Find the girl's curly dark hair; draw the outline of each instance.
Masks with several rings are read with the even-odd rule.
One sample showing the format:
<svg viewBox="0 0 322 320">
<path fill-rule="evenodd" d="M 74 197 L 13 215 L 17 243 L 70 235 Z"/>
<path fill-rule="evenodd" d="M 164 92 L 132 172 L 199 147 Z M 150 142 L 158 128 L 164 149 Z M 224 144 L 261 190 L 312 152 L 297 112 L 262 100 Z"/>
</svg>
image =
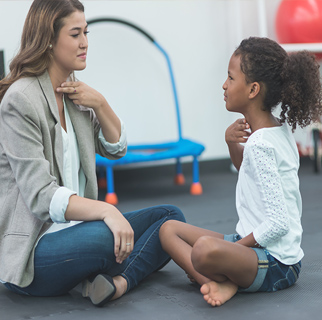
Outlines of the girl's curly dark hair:
<svg viewBox="0 0 322 320">
<path fill-rule="evenodd" d="M 322 106 L 321 108 L 322 97 L 319 66 L 313 55 L 306 51 L 302 51 L 288 55 L 284 49 L 276 42 L 267 38 L 251 37 L 242 41 L 234 54 L 241 57 L 241 69 L 245 76 L 248 83 L 253 82 L 257 82 L 261 84 L 264 91 L 264 109 L 271 112 L 280 102 L 282 110 L 280 116 L 281 123 L 287 122 L 295 131 L 297 125 L 303 128 L 312 122 L 319 120 L 322 113 Z"/>
</svg>

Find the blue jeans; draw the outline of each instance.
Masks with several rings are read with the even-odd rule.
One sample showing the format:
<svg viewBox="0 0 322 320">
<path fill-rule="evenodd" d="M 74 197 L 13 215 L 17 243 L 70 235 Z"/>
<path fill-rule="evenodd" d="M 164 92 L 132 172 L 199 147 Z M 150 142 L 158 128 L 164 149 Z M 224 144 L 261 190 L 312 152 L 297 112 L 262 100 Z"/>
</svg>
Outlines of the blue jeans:
<svg viewBox="0 0 322 320">
<path fill-rule="evenodd" d="M 112 233 L 103 221 L 85 222 L 57 232 L 47 234 L 41 238 L 35 250 L 34 267 L 34 281 L 24 289 L 8 283 L 4 284 L 8 289 L 21 294 L 36 296 L 55 296 L 62 295 L 67 293 L 86 278 L 102 273 L 108 274 L 112 276 L 121 275 L 127 280 L 128 286 L 127 291 L 133 288 L 142 280 L 168 262 L 171 258 L 163 251 L 159 238 L 159 229 L 166 220 L 173 220 L 186 221 L 179 208 L 169 205 L 161 205 L 123 214 L 134 230 L 134 249 L 128 258 L 121 264 L 116 263 L 114 252 L 114 238 Z"/>
<path fill-rule="evenodd" d="M 286 265 L 282 263 L 273 257 L 266 249 L 262 248 L 250 248 L 255 251 L 258 257 L 258 271 L 255 279 L 251 286 L 247 288 L 239 288 L 238 291 L 241 292 L 272 292 L 280 290 L 285 289 L 293 285 L 298 279 L 301 268 L 301 261 L 293 265 Z M 235 242 L 241 239 L 241 236 L 238 234 L 231 234 L 223 236 L 226 241 Z"/>
</svg>

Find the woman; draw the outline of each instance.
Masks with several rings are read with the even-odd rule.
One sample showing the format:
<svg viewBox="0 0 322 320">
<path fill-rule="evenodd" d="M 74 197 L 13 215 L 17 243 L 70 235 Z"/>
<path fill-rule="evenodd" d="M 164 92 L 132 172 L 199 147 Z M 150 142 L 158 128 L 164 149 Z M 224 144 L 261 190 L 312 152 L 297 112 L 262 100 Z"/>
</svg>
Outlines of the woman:
<svg viewBox="0 0 322 320">
<path fill-rule="evenodd" d="M 122 215 L 114 206 L 97 200 L 97 184 L 95 172 L 95 152 L 113 160 L 126 154 L 126 136 L 124 126 L 102 95 L 82 82 L 73 80 L 73 71 L 85 69 L 88 45 L 87 38 L 87 25 L 84 14 L 84 6 L 77 0 L 35 0 L 32 4 L 26 19 L 22 35 L 20 51 L 11 63 L 9 75 L 0 82 L 0 171 L 2 187 L 0 193 L 0 262 L 0 279 L 8 289 L 18 293 L 35 296 L 51 296 L 65 294 L 83 280 L 83 295 L 90 298 L 94 305 L 101 306 L 111 299 L 118 298 L 138 284 L 143 279 L 169 261 L 169 256 L 162 250 L 158 236 L 159 228 L 167 219 L 185 220 L 179 208 L 167 205 L 144 209 Z"/>
<path fill-rule="evenodd" d="M 226 235 L 173 221 L 166 222 L 161 228 L 160 235 L 162 246 L 179 266 L 185 270 L 191 280 L 199 283 L 205 300 L 212 306 L 220 306 L 233 297 L 238 291 L 243 292 L 275 291 L 287 288 L 297 281 L 301 267 L 301 260 L 304 255 L 301 245 L 302 228 L 301 224 L 302 204 L 298 179 L 299 156 L 296 144 L 286 122 L 295 129 L 297 125 L 303 127 L 316 120 L 322 112 L 321 103 L 321 88 L 319 66 L 312 55 L 306 52 L 299 52 L 289 56 L 281 46 L 274 41 L 266 38 L 251 37 L 242 41 L 231 57 L 228 68 L 228 76 L 223 86 L 227 111 L 240 113 L 245 117 L 234 122 L 226 131 L 226 139 L 232 162 L 239 171 L 236 193 L 236 206 L 239 220 L 234 234 Z M 276 118 L 271 112 L 281 102 L 280 119 Z"/>
</svg>

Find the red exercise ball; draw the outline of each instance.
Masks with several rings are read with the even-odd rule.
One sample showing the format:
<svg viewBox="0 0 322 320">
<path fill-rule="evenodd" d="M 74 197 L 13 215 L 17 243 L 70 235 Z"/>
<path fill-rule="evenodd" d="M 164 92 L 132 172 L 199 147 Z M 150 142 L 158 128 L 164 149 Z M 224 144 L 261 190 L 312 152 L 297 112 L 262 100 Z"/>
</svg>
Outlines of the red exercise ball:
<svg viewBox="0 0 322 320">
<path fill-rule="evenodd" d="M 322 42 L 322 0 L 282 0 L 278 9 L 276 19 L 276 29 L 278 41 L 281 43 L 311 43 Z"/>
</svg>

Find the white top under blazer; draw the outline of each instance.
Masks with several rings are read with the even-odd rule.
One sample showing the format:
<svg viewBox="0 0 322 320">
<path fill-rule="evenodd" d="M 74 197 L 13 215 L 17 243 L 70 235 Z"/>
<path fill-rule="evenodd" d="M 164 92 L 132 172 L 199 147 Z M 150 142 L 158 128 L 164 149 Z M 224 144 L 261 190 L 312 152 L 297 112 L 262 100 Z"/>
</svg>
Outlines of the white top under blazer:
<svg viewBox="0 0 322 320">
<path fill-rule="evenodd" d="M 76 194 L 81 197 L 84 197 L 84 193 L 86 182 L 86 178 L 83 169 L 81 165 L 78 145 L 75 132 L 65 103 L 65 99 L 63 99 L 64 105 L 64 111 L 66 123 L 66 132 L 62 127 L 63 147 L 63 176 L 64 186 L 59 188 L 54 194 L 50 204 L 49 214 L 54 223 L 47 231 L 46 233 L 51 233 L 73 226 L 83 221 L 67 221 L 65 218 L 65 214 L 70 196 Z M 106 141 L 100 128 L 99 138 L 106 151 L 112 154 L 115 154 L 122 151 L 126 148 L 126 134 L 125 127 L 121 119 L 121 134 L 118 143 L 110 143 Z"/>
</svg>

